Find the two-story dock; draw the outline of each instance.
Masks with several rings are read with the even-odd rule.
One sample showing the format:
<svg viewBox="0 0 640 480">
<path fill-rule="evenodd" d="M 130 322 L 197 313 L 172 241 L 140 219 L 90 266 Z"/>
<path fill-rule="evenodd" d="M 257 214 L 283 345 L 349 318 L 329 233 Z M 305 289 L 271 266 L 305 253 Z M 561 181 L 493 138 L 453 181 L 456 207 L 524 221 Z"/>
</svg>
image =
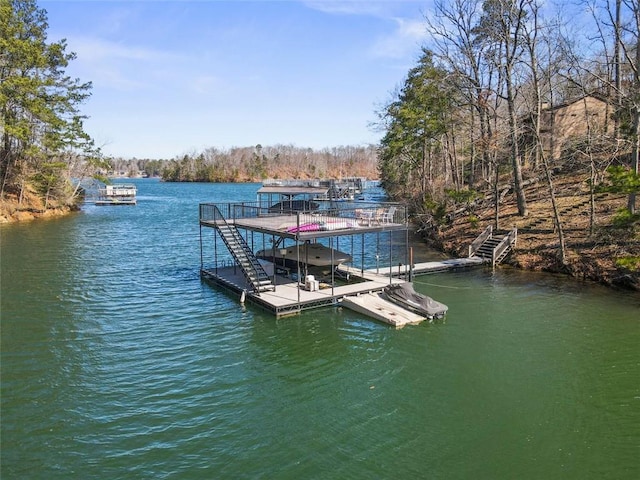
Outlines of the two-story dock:
<svg viewBox="0 0 640 480">
<path fill-rule="evenodd" d="M 487 227 L 469 248 L 469 257 L 414 264 L 409 242 L 407 209 L 403 204 L 386 202 L 346 201 L 331 194 L 330 185 L 316 181 L 283 181 L 266 183 L 257 191 L 257 201 L 248 202 L 200 204 L 201 275 L 204 279 L 235 292 L 241 301 L 249 301 L 266 309 L 278 317 L 298 313 L 304 310 L 341 303 L 397 327 L 422 321 L 426 317 L 417 315 L 386 301 L 378 294 L 391 284 L 411 281 L 415 274 L 438 272 L 498 263 L 508 254 L 517 237 L 515 229 L 503 237 L 494 235 L 491 227 Z M 206 230 L 214 232 L 212 236 L 204 235 Z"/>
<path fill-rule="evenodd" d="M 374 273 L 371 268 L 395 265 L 408 269 L 408 222 L 406 206 L 396 203 L 331 201 L 327 186 L 302 182 L 263 185 L 258 191 L 257 201 L 234 203 L 205 203 L 200 206 L 201 274 L 203 278 L 237 293 L 242 300 L 250 301 L 280 316 L 296 313 L 306 309 L 336 304 L 346 296 L 381 291 L 386 285 L 405 280 Z"/>
</svg>

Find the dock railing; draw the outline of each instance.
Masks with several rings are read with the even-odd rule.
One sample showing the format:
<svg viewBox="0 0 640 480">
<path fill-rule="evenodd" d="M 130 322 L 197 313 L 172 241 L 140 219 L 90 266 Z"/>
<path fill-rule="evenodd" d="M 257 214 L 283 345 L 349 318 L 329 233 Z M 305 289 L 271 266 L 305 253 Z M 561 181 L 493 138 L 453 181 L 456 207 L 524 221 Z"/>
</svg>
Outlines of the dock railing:
<svg viewBox="0 0 640 480">
<path fill-rule="evenodd" d="M 408 221 L 407 208 L 403 204 L 359 201 L 357 202 L 331 202 L 318 209 L 299 211 L 274 211 L 261 202 L 219 203 L 206 203 L 200 204 L 200 221 L 216 223 L 227 220 L 237 220 L 271 216 L 276 217 L 285 214 L 296 215 L 297 219 L 296 223 L 298 227 L 314 223 L 320 223 L 330 227 L 332 222 L 337 229 L 344 221 L 344 228 L 354 227 L 379 226 L 387 224 L 401 224 L 406 225 Z"/>
<path fill-rule="evenodd" d="M 517 239 L 517 227 L 514 227 L 502 240 L 493 250 L 492 257 L 492 264 L 494 265 L 501 260 L 503 255 L 516 243 Z"/>
<path fill-rule="evenodd" d="M 471 244 L 469 247 L 469 257 L 472 257 L 484 243 L 488 239 L 492 237 L 492 226 L 490 225 L 485 228 L 485 229 Z"/>
</svg>

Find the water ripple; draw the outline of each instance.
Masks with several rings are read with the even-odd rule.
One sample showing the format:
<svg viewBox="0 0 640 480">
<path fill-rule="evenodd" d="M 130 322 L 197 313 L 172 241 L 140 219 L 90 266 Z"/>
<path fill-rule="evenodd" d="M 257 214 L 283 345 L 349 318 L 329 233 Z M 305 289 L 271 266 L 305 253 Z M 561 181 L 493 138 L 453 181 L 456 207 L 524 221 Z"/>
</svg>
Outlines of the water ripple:
<svg viewBox="0 0 640 480">
<path fill-rule="evenodd" d="M 343 308 L 326 308 L 279 320 L 200 281 L 197 203 L 220 191 L 239 196 L 245 186 L 175 185 L 141 181 L 139 206 L 123 209 L 89 208 L 73 218 L 2 229 L 2 292 L 2 478 L 424 478 L 532 478 L 590 478 L 633 478 L 640 435 L 640 377 L 638 302 L 626 296 L 552 276 L 518 272 L 481 270 L 420 277 L 415 288 L 450 306 L 446 320 L 396 330 Z"/>
</svg>

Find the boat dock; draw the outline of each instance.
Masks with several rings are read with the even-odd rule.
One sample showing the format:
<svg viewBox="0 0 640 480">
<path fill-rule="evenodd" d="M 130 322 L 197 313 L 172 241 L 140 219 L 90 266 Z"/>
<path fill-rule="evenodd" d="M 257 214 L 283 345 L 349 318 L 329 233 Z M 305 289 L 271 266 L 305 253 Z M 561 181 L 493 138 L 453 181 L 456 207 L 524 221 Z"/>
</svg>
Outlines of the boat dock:
<svg viewBox="0 0 640 480">
<path fill-rule="evenodd" d="M 409 268 L 412 256 L 408 244 L 408 218 L 406 205 L 389 202 L 345 202 L 323 201 L 327 186 L 288 184 L 264 186 L 258 190 L 258 200 L 254 202 L 200 204 L 200 245 L 202 278 L 235 294 L 241 303 L 250 302 L 274 314 L 277 318 L 320 307 L 343 305 L 396 327 L 419 322 L 426 319 L 380 297 L 379 293 L 389 285 L 409 281 L 416 275 L 460 269 L 484 264 L 481 258 L 464 258 L 414 264 Z M 393 246 L 393 232 L 404 236 L 404 245 Z M 374 256 L 376 263 L 380 257 L 386 265 L 368 269 Z M 204 231 L 213 232 L 213 238 L 205 238 Z M 365 237 L 370 239 L 365 247 Z"/>
<path fill-rule="evenodd" d="M 346 285 L 334 286 L 320 284 L 320 288 L 314 291 L 308 290 L 285 270 L 279 268 L 268 262 L 262 262 L 263 266 L 275 285 L 274 291 L 261 292 L 259 296 L 251 291 L 251 286 L 241 271 L 235 266 L 226 266 L 211 270 L 203 270 L 202 275 L 205 280 L 222 287 L 237 295 L 240 302 L 249 301 L 274 314 L 277 318 L 300 313 L 305 310 L 322 307 L 340 305 L 369 316 L 398 328 L 424 321 L 424 317 L 408 311 L 380 297 L 379 293 L 389 284 L 402 283 L 407 281 L 397 277 L 405 275 L 404 271 L 398 276 L 398 270 L 388 268 L 372 269 L 361 269 L 340 265 L 337 270 L 341 277 L 355 282 Z M 480 266 L 487 262 L 476 258 L 462 258 L 421 263 L 414 266 L 413 275 L 419 275 Z"/>
<path fill-rule="evenodd" d="M 136 197 L 137 189 L 135 185 L 131 184 L 115 184 L 113 185 L 106 185 L 102 188 L 98 188 L 98 196 L 94 203 L 99 206 L 116 205 L 137 205 Z"/>
<path fill-rule="evenodd" d="M 277 268 L 274 275 L 274 265 L 264 261 L 265 270 L 270 277 L 274 279 L 275 289 L 257 295 L 251 292 L 251 287 L 244 276 L 237 267 L 231 266 L 221 267 L 216 270 L 203 270 L 202 275 L 205 280 L 222 287 L 237 295 L 239 302 L 249 301 L 272 313 L 278 318 L 299 313 L 307 309 L 339 305 L 361 313 L 398 328 L 411 324 L 416 324 L 424 321 L 425 317 L 408 311 L 380 297 L 379 293 L 390 283 L 402 283 L 406 281 L 397 277 L 397 270 L 389 278 L 389 268 L 381 269 L 378 273 L 373 269 L 362 270 L 340 265 L 338 272 L 357 282 L 339 286 L 322 285 L 318 290 L 310 291 L 284 271 Z M 478 266 L 486 262 L 463 259 L 452 259 L 439 262 L 428 262 L 416 265 L 417 275 Z"/>
</svg>

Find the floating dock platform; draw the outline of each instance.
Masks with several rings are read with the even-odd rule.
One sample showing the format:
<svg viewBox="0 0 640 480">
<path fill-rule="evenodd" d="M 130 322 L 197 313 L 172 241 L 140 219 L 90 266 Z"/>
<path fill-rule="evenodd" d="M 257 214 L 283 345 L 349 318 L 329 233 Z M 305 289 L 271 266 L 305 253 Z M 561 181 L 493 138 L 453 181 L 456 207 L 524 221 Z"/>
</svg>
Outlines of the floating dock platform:
<svg viewBox="0 0 640 480">
<path fill-rule="evenodd" d="M 382 298 L 379 293 L 368 293 L 366 294 L 349 296 L 342 299 L 341 304 L 342 306 L 371 317 L 377 320 L 391 325 L 397 328 L 401 328 L 410 324 L 418 324 L 427 319 L 426 318 L 403 308 Z"/>
<path fill-rule="evenodd" d="M 399 278 L 395 269 L 389 277 L 390 268 L 371 269 L 363 270 L 343 265 L 339 266 L 337 271 L 343 276 L 352 278 L 355 282 L 338 286 L 327 286 L 314 291 L 305 290 L 302 284 L 289 276 L 274 272 L 274 265 L 269 262 L 263 262 L 265 270 L 274 280 L 275 290 L 259 293 L 252 292 L 246 278 L 237 266 L 222 267 L 215 270 L 204 270 L 200 273 L 205 280 L 230 291 L 238 296 L 239 301 L 249 301 L 274 314 L 277 318 L 300 313 L 304 310 L 328 306 L 343 306 L 398 328 L 428 320 L 426 318 L 402 308 L 380 297 L 380 292 L 390 284 L 404 283 L 406 280 Z M 414 266 L 422 274 L 452 270 L 459 268 L 478 266 L 484 263 L 478 259 L 453 259 L 436 262 L 428 262 Z"/>
</svg>

